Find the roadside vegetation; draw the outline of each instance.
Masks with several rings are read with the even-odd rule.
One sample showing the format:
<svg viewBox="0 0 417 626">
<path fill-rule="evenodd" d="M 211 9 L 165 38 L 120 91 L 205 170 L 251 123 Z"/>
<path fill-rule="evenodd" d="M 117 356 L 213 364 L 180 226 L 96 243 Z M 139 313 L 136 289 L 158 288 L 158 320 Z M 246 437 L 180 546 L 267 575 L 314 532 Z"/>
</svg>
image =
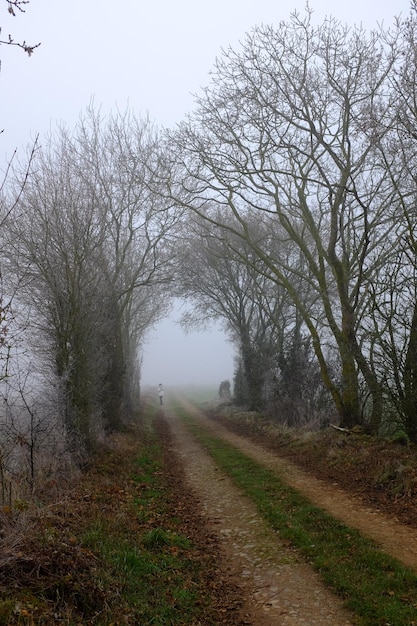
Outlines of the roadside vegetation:
<svg viewBox="0 0 417 626">
<path fill-rule="evenodd" d="M 198 513 L 198 506 L 184 484 L 181 471 L 172 452 L 167 427 L 158 419 L 156 407 L 148 406 L 140 427 L 134 426 L 111 440 L 92 461 L 90 468 L 77 485 L 50 502 L 35 508 L 21 503 L 2 515 L 3 529 L 0 562 L 0 625 L 37 624 L 47 626 L 58 623 L 99 625 L 134 624 L 148 625 L 241 624 L 237 615 L 239 605 L 238 592 L 218 573 L 219 550 L 216 538 L 205 530 Z"/>
<path fill-rule="evenodd" d="M 143 625 L 244 625 L 241 591 L 222 573 L 220 546 L 199 514 L 198 503 L 186 484 L 179 461 L 173 451 L 169 428 L 155 404 L 148 403 L 138 421 L 108 439 L 95 454 L 85 472 L 70 486 L 51 485 L 49 496 L 36 503 L 21 499 L 1 510 L 0 565 L 0 625 L 79 624 L 106 626 L 139 623 Z M 346 606 L 356 614 L 358 626 L 415 626 L 417 610 L 417 575 L 380 551 L 374 543 L 330 516 L 231 446 L 210 435 L 178 406 L 177 411 L 217 463 L 254 502 L 265 519 L 286 540 L 321 574 L 324 582 L 345 600 Z M 280 452 L 310 460 L 323 454 L 313 435 L 299 436 L 281 431 Z M 358 446 L 349 443 L 333 448 L 332 463 L 340 474 L 356 463 L 358 450 L 367 450 L 357 434 L 346 441 L 358 441 Z M 237 420 L 247 435 L 261 437 L 262 428 L 273 448 L 272 428 L 250 414 Z M 412 455 L 414 449 L 389 442 L 392 451 Z M 206 391 L 193 390 L 195 398 L 205 403 Z M 341 435 L 330 430 L 334 442 Z M 329 465 L 325 459 L 322 466 L 328 470 Z"/>
<path fill-rule="evenodd" d="M 394 626 L 411 626 L 416 623 L 417 605 L 417 574 L 402 565 L 394 559 L 380 551 L 374 542 L 362 536 L 355 529 L 348 527 L 337 521 L 324 511 L 314 506 L 296 491 L 282 483 L 274 473 L 261 467 L 232 446 L 206 432 L 204 428 L 194 422 L 184 410 L 178 409 L 190 429 L 217 463 L 256 504 L 261 514 L 280 535 L 288 540 L 321 575 L 325 583 L 344 599 L 347 607 L 359 617 L 357 623 L 363 626 L 389 625 Z"/>
</svg>

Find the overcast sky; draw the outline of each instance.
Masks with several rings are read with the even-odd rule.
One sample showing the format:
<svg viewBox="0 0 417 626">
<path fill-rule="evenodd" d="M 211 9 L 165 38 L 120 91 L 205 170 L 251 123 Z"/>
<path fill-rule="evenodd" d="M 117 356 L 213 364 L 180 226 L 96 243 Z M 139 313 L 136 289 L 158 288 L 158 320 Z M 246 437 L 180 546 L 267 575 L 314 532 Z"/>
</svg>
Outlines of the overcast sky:
<svg viewBox="0 0 417 626">
<path fill-rule="evenodd" d="M 30 59 L 21 50 L 4 45 L 0 47 L 0 128 L 5 130 L 0 137 L 0 167 L 18 147 L 20 152 L 39 132 L 41 136 L 62 120 L 72 127 L 91 101 L 105 112 L 117 107 L 123 111 L 128 106 L 139 116 L 147 113 L 158 125 L 173 126 L 193 107 L 193 95 L 208 82 L 208 74 L 222 48 L 237 48 L 246 33 L 257 24 L 268 24 L 286 20 L 294 9 L 304 11 L 305 0 L 211 0 L 207 2 L 192 0 L 67 0 L 31 0 L 24 14 L 8 15 L 6 1 L 0 0 L 1 39 L 6 39 L 10 33 L 15 40 L 41 44 Z M 144 357 L 143 368 L 143 384 L 164 384 L 218 382 L 233 375 L 233 350 L 221 332 L 184 334 L 174 322 L 180 315 L 174 312 L 170 319 L 163 322 L 151 333 Z M 317 22 L 329 15 L 349 24 L 361 23 L 368 29 L 381 22 L 389 27 L 395 15 L 409 13 L 410 0 L 346 0 L 338 2 L 327 0 L 310 0 Z"/>
</svg>

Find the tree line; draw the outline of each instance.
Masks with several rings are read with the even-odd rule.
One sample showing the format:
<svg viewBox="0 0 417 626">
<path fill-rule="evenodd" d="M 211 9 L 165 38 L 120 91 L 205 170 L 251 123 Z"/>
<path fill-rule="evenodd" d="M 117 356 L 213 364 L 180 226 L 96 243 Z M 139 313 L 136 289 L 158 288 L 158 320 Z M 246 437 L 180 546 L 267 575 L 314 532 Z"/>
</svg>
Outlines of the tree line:
<svg viewBox="0 0 417 626">
<path fill-rule="evenodd" d="M 166 198 L 172 198 L 192 216 L 192 237 L 198 239 L 201 274 L 194 283 L 188 270 L 183 291 L 214 312 L 226 307 L 228 313 L 220 313 L 237 336 L 242 369 L 236 382 L 244 380 L 254 407 L 262 407 L 272 393 L 298 411 L 295 400 L 305 398 L 301 411 L 331 399 L 330 415 L 335 414 L 343 427 L 363 426 L 372 433 L 403 427 L 413 442 L 417 440 L 416 188 L 416 5 L 408 16 L 388 29 L 379 28 L 369 33 L 362 28 L 344 26 L 332 18 L 315 26 L 310 10 L 276 26 L 256 27 L 246 38 L 239 50 L 226 50 L 217 61 L 208 86 L 197 99 L 195 111 L 175 130 L 166 135 Z M 234 290 L 233 304 L 228 303 Z"/>
<path fill-rule="evenodd" d="M 44 452 L 46 444 L 51 450 L 49 463 L 55 463 L 58 449 L 61 462 L 84 464 L 97 441 L 107 433 L 121 428 L 139 405 L 141 348 L 147 329 L 167 312 L 167 300 L 162 292 L 172 279 L 174 255 L 170 241 L 178 219 L 177 211 L 164 209 L 154 193 L 149 191 L 148 168 L 156 157 L 154 126 L 146 119 L 138 121 L 129 114 L 111 115 L 104 121 L 99 112 L 88 109 L 73 131 L 61 126 L 35 150 L 29 172 L 15 164 L 2 197 L 2 279 L 3 317 L 1 391 L 7 410 L 1 420 L 2 446 L 1 462 L 8 467 L 19 465 L 19 472 L 28 474 L 29 450 Z M 16 452 L 17 437 L 21 445 Z"/>
<path fill-rule="evenodd" d="M 9 459 L 32 458 L 41 439 L 56 445 L 54 434 L 60 428 L 71 456 L 84 457 L 103 433 L 121 427 L 139 401 L 141 346 L 150 327 L 166 313 L 169 297 L 181 297 L 193 304 L 183 324 L 201 324 L 220 319 L 236 349 L 234 400 L 254 410 L 268 411 L 283 423 L 323 425 L 335 419 L 342 428 L 362 427 L 376 435 L 403 429 L 411 441 L 417 441 L 416 170 L 417 107 L 416 88 L 416 6 L 405 19 L 397 19 L 391 28 L 369 32 L 328 19 L 317 26 L 309 9 L 275 26 L 254 27 L 237 50 L 227 49 L 216 62 L 208 85 L 196 99 L 195 108 L 175 129 L 163 129 L 129 111 L 105 116 L 90 106 L 73 130 L 60 126 L 31 153 L 30 164 L 14 165 L 1 189 L 2 285 L 0 340 L 3 398 L 1 472 Z M 34 463 L 29 473 L 34 481 Z"/>
</svg>

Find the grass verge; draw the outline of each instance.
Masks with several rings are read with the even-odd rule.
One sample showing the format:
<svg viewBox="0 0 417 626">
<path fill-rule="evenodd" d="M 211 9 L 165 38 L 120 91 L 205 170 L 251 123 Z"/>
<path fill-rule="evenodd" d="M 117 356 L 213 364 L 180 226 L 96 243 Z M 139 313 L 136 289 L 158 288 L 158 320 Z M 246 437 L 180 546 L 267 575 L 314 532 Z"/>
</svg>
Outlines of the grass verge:
<svg viewBox="0 0 417 626">
<path fill-rule="evenodd" d="M 211 435 L 178 406 L 177 410 L 193 433 L 217 463 L 256 504 L 261 514 L 280 535 L 288 540 L 320 574 L 327 585 L 343 598 L 346 606 L 358 616 L 358 623 L 362 626 L 415 626 L 417 622 L 417 575 L 380 550 L 374 542 L 361 536 L 359 532 L 340 523 L 324 511 L 312 505 L 307 499 L 285 484 L 272 472 L 262 467 L 229 444 Z"/>
<path fill-rule="evenodd" d="M 241 624 L 238 614 L 238 593 L 219 576 L 218 563 L 220 549 L 215 537 L 207 532 L 198 513 L 198 506 L 185 486 L 180 464 L 173 453 L 168 427 L 158 414 L 160 408 L 151 404 L 145 408 L 140 427 L 133 426 L 128 432 L 116 434 L 91 463 L 91 468 L 70 491 L 45 507 L 36 509 L 26 532 L 21 532 L 18 546 L 10 540 L 10 554 L 3 554 L 0 560 L 0 625 L 50 626 L 60 623 L 70 626 L 105 626 L 127 624 L 170 626 L 208 626 L 214 624 Z M 11 523 L 22 525 L 21 513 Z"/>
<path fill-rule="evenodd" d="M 173 512 L 172 492 L 166 480 L 167 469 L 164 465 L 161 447 L 155 428 L 155 415 L 148 407 L 142 435 L 142 450 L 136 457 L 134 471 L 130 479 L 134 492 L 130 502 L 130 515 L 128 523 L 121 523 L 120 516 L 106 520 L 100 519 L 83 534 L 82 541 L 85 547 L 98 554 L 105 565 L 105 579 L 110 578 L 119 590 L 124 610 L 123 623 L 136 623 L 145 626 L 150 625 L 195 624 L 206 623 L 205 616 L 209 608 L 210 599 L 201 587 L 201 565 L 192 542 L 184 532 L 183 520 Z"/>
</svg>

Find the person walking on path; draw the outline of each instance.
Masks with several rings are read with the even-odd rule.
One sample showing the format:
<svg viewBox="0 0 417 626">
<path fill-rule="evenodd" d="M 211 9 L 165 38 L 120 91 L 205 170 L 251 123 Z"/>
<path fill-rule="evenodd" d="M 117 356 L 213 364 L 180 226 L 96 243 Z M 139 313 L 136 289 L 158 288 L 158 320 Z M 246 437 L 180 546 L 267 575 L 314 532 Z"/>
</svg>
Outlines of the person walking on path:
<svg viewBox="0 0 417 626">
<path fill-rule="evenodd" d="M 160 405 L 163 405 L 163 400 L 164 392 L 162 384 L 160 383 L 158 387 L 158 394 L 160 402 Z"/>
</svg>

